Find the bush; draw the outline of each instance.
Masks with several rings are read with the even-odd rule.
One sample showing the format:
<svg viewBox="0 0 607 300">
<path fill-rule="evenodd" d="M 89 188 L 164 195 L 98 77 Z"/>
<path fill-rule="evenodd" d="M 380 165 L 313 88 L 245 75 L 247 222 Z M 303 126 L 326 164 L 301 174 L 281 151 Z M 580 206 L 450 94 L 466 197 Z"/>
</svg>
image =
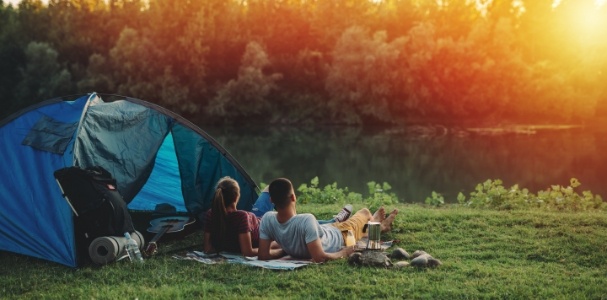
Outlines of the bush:
<svg viewBox="0 0 607 300">
<path fill-rule="evenodd" d="M 425 201 L 426 204 L 437 207 L 444 205 L 444 199 L 443 195 L 434 191 L 433 190 L 431 196 L 426 198 Z"/>
<path fill-rule="evenodd" d="M 595 195 L 589 191 L 584 191 L 580 194 L 576 190 L 581 184 L 577 179 L 571 178 L 569 187 L 554 185 L 547 189 L 539 192 L 535 195 L 525 188 L 521 189 L 517 184 L 509 188 L 505 188 L 502 181 L 498 179 L 486 181 L 477 185 L 474 191 L 467 198 L 462 192 L 457 195 L 457 202 L 461 205 L 474 208 L 486 208 L 500 210 L 525 209 L 541 209 L 561 211 L 574 211 L 607 210 L 607 205 L 599 195 Z M 380 184 L 373 181 L 367 183 L 369 194 L 366 198 L 361 194 L 349 191 L 347 187 L 339 188 L 336 182 L 319 188 L 319 177 L 314 177 L 309 184 L 302 184 L 298 189 L 298 200 L 303 204 L 332 204 L 359 203 L 373 211 L 382 206 L 389 206 L 399 203 L 398 197 L 394 193 L 390 192 L 391 188 L 390 184 L 385 182 Z M 435 207 L 442 207 L 445 203 L 444 195 L 434 191 L 424 200 L 427 205 Z"/>
<path fill-rule="evenodd" d="M 356 203 L 362 203 L 372 210 L 376 209 L 383 205 L 391 205 L 399 202 L 397 197 L 394 193 L 390 193 L 391 187 L 388 183 L 384 183 L 380 184 L 375 182 L 371 182 L 367 183 L 369 191 L 369 195 L 366 199 L 360 193 L 351 192 L 347 188 L 339 188 L 336 183 L 329 184 L 322 188 L 319 187 L 319 177 L 314 177 L 309 184 L 303 184 L 296 190 L 299 192 L 298 199 L 302 204 L 310 203 L 325 204 Z"/>
<path fill-rule="evenodd" d="M 607 207 L 599 195 L 594 195 L 589 191 L 583 191 L 581 195 L 574 190 L 581 185 L 577 179 L 571 178 L 569 186 L 565 187 L 555 185 L 543 191 L 539 191 L 537 195 L 532 194 L 526 189 L 519 189 L 518 185 L 514 185 L 510 189 L 506 189 L 502 184 L 502 180 L 488 180 L 481 184 L 477 185 L 475 191 L 470 193 L 470 197 L 466 198 L 461 192 L 457 199 L 460 204 L 471 207 L 501 209 L 542 208 L 554 210 L 579 211 L 596 210 L 603 210 Z"/>
<path fill-rule="evenodd" d="M 360 202 L 362 198 L 360 194 L 349 192 L 347 187 L 343 189 L 337 187 L 337 183 L 330 184 L 321 189 L 319 186 L 319 177 L 314 177 L 311 181 L 309 186 L 304 183 L 296 190 L 299 192 L 298 199 L 302 204 L 310 203 L 329 204 L 337 203 L 343 201 L 350 203 L 355 202 Z"/>
<path fill-rule="evenodd" d="M 386 206 L 396 204 L 399 202 L 397 197 L 394 193 L 388 192 L 391 190 L 391 186 L 385 182 L 381 184 L 372 181 L 367 184 L 370 196 L 363 201 L 368 205 L 368 207 L 371 211 L 375 211 L 382 206 Z"/>
</svg>

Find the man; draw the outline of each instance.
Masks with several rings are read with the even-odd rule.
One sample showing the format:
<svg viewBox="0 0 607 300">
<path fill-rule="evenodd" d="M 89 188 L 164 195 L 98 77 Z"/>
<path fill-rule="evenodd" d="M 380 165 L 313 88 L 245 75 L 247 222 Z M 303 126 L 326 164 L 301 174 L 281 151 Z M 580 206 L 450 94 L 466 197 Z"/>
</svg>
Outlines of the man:
<svg viewBox="0 0 607 300">
<path fill-rule="evenodd" d="M 262 218 L 260 226 L 260 236 L 258 257 L 261 261 L 273 258 L 270 254 L 270 243 L 275 240 L 287 254 L 295 258 L 309 258 L 318 263 L 349 256 L 354 250 L 353 246 L 345 247 L 345 234 L 349 230 L 354 234 L 356 241 L 365 235 L 362 231 L 365 224 L 370 221 L 381 222 L 382 232 L 389 231 L 398 211 L 395 209 L 387 218 L 382 206 L 373 216 L 367 208 L 361 209 L 347 220 L 339 223 L 319 225 L 315 217 L 311 214 L 296 214 L 296 198 L 292 184 L 287 178 L 280 178 L 273 181 L 269 186 L 269 194 L 276 211 L 266 213 Z"/>
<path fill-rule="evenodd" d="M 270 200 L 269 190 L 269 186 L 266 186 L 262 191 L 255 203 L 254 203 L 251 211 L 259 218 L 263 217 L 263 215 L 269 211 L 273 211 L 274 207 Z M 346 220 L 350 217 L 352 209 L 352 204 L 346 204 L 337 215 L 334 215 L 332 219 L 326 220 L 318 220 L 319 224 L 326 224 L 338 222 L 342 222 Z"/>
</svg>

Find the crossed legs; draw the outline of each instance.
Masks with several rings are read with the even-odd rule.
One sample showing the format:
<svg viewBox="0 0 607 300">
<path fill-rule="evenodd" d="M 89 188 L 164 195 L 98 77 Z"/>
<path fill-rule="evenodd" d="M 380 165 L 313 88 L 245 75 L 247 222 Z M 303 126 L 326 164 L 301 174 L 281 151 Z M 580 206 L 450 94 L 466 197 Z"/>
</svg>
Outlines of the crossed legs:
<svg viewBox="0 0 607 300">
<path fill-rule="evenodd" d="M 386 216 L 384 207 L 380 207 L 373 215 L 367 208 L 363 208 L 358 211 L 351 217 L 347 220 L 343 222 L 331 224 L 336 227 L 341 231 L 346 231 L 351 229 L 354 234 L 355 238 L 357 241 L 368 234 L 362 232 L 365 224 L 370 221 L 375 222 L 381 222 L 381 232 L 386 232 L 390 230 L 393 222 L 399 210 L 395 209 L 387 216 Z"/>
</svg>

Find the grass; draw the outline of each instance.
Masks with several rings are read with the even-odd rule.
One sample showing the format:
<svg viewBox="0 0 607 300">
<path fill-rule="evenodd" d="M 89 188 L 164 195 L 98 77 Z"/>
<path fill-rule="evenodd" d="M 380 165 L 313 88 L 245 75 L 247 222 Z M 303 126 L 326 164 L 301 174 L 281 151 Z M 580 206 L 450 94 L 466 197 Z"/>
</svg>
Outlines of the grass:
<svg viewBox="0 0 607 300">
<path fill-rule="evenodd" d="M 114 299 L 247 298 L 369 299 L 373 298 L 440 299 L 607 299 L 607 215 L 603 212 L 550 212 L 537 209 L 505 211 L 467 208 L 456 205 L 433 208 L 418 204 L 397 204 L 400 211 L 393 231 L 381 238 L 398 240 L 398 245 L 411 253 L 416 250 L 424 250 L 443 262 L 438 268 L 421 269 L 410 267 L 399 269 L 383 269 L 352 267 L 343 260 L 308 266 L 295 271 L 273 271 L 232 264 L 207 265 L 195 262 L 173 259 L 170 255 L 202 248 L 202 236 L 199 229 L 184 237 L 160 241 L 160 253 L 139 266 L 122 261 L 100 267 L 91 265 L 73 269 L 49 262 L 0 251 L 0 298 L 53 299 Z M 326 218 L 340 209 L 339 205 L 300 204 L 297 211 L 314 213 L 320 218 Z"/>
</svg>

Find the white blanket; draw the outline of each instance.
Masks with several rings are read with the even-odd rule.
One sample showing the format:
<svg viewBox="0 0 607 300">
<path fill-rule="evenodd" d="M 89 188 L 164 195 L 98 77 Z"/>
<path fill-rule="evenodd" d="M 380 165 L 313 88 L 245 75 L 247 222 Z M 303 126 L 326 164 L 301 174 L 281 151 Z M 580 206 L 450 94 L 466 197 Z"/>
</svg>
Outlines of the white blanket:
<svg viewBox="0 0 607 300">
<path fill-rule="evenodd" d="M 186 253 L 186 256 L 181 256 L 175 255 L 172 257 L 176 259 L 193 260 L 207 264 L 214 264 L 223 262 L 244 264 L 246 265 L 268 269 L 279 270 L 293 270 L 310 264 L 313 262 L 306 260 L 298 260 L 284 259 L 286 258 L 265 261 L 256 259 L 258 257 L 245 257 L 239 254 L 223 252 L 216 254 L 208 254 L 198 251 L 195 251 Z"/>
</svg>

